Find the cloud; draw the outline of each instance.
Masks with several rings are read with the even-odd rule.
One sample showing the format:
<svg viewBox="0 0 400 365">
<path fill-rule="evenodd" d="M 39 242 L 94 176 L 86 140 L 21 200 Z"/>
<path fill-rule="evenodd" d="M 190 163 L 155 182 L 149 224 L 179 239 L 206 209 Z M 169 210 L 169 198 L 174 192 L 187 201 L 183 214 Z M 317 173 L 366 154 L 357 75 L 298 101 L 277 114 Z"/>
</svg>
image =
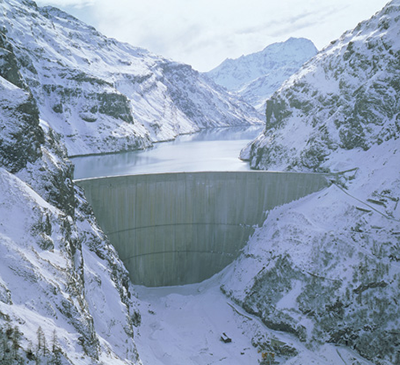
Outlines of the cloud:
<svg viewBox="0 0 400 365">
<path fill-rule="evenodd" d="M 39 6 L 43 6 L 50 5 L 56 7 L 65 9 L 67 7 L 71 7 L 79 9 L 94 5 L 96 0 L 52 0 L 48 1 L 44 0 L 38 0 L 36 1 Z"/>
<path fill-rule="evenodd" d="M 303 20 L 311 15 L 310 13 L 305 13 L 307 14 L 303 14 L 293 17 L 285 18 L 281 19 L 277 19 L 266 22 L 259 25 L 255 26 L 246 27 L 237 31 L 237 34 L 247 35 L 254 34 L 258 34 L 267 30 L 272 29 L 280 28 L 283 26 L 286 28 L 290 29 L 290 27 L 295 27 L 294 23 L 298 23 L 299 20 Z M 311 21 L 308 22 L 311 23 Z"/>
</svg>

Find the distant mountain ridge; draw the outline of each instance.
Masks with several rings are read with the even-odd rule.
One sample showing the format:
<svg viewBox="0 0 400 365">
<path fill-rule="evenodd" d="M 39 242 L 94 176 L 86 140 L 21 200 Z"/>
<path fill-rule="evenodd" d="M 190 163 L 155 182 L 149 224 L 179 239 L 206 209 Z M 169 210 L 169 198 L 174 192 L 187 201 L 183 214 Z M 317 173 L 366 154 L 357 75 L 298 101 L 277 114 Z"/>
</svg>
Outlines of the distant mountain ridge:
<svg viewBox="0 0 400 365">
<path fill-rule="evenodd" d="M 316 47 L 310 40 L 303 38 L 290 38 L 286 41 L 269 45 L 262 51 L 247 55 L 244 55 L 237 59 L 228 59 L 223 62 L 217 67 L 205 74 L 216 83 L 224 87 L 228 90 L 236 92 L 247 102 L 252 105 L 257 109 L 264 112 L 265 104 L 266 99 L 272 95 L 282 84 L 285 80 L 298 71 L 302 65 L 317 53 Z"/>
<path fill-rule="evenodd" d="M 40 8 L 32 1 L 7 0 L 0 3 L 0 8 L 4 14 L 0 19 L 0 27 L 13 47 L 20 66 L 20 71 L 37 102 L 41 118 L 63 137 L 69 155 L 74 155 L 122 151 L 148 147 L 154 142 L 174 139 L 178 134 L 191 133 L 204 128 L 261 123 L 258 113 L 251 107 L 210 82 L 203 76 L 189 66 L 166 59 L 139 48 L 107 38 L 91 27 L 58 9 L 51 7 Z"/>
</svg>

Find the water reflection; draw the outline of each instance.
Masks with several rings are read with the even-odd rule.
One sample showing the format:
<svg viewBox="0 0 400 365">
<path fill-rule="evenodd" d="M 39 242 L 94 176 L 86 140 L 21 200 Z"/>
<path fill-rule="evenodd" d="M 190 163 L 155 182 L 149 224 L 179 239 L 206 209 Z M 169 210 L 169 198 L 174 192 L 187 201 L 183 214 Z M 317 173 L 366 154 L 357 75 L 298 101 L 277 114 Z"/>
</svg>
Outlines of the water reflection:
<svg viewBox="0 0 400 365">
<path fill-rule="evenodd" d="M 121 153 L 71 158 L 75 166 L 75 179 L 94 177 L 150 173 L 173 172 L 214 171 L 234 171 L 249 170 L 249 165 L 238 158 L 241 149 L 261 133 L 262 128 L 258 127 L 242 128 L 238 127 L 206 130 L 196 134 L 180 136 L 175 141 L 156 144 L 153 148 L 142 151 L 125 152 Z"/>
</svg>

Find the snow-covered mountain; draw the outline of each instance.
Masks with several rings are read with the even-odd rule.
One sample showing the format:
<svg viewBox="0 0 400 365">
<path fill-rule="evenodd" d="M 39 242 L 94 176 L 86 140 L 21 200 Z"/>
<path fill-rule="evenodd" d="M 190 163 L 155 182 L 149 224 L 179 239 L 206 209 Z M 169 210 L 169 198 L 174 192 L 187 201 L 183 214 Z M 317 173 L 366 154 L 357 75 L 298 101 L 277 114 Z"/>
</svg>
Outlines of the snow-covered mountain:
<svg viewBox="0 0 400 365">
<path fill-rule="evenodd" d="M 0 28 L 12 45 L 20 66 L 20 71 L 30 88 L 38 106 L 41 119 L 48 121 L 56 132 L 61 134 L 70 155 L 120 151 L 148 147 L 153 142 L 173 139 L 179 134 L 195 132 L 202 128 L 261 123 L 258 113 L 251 107 L 210 82 L 203 76 L 189 66 L 171 61 L 141 49 L 107 38 L 75 18 L 53 7 L 38 8 L 32 0 L 5 0 L 0 3 Z"/>
<path fill-rule="evenodd" d="M 400 0 L 393 0 L 383 10 L 330 44 L 287 81 L 267 102 L 267 123 L 265 131 L 242 152 L 242 157 L 249 159 L 252 167 L 257 169 L 332 172 L 347 171 L 332 178 L 332 185 L 324 191 L 270 212 L 267 220 L 250 241 L 243 254 L 232 269 L 232 274 L 223 289 L 249 312 L 257 315 L 271 328 L 291 333 L 310 346 L 317 346 L 326 342 L 353 348 L 366 358 L 378 364 L 400 364 L 400 264 L 400 123 Z M 263 337 L 259 343 L 271 349 L 271 341 Z"/>
<path fill-rule="evenodd" d="M 302 38 L 291 38 L 284 42 L 276 43 L 268 46 L 262 51 L 248 55 L 244 55 L 237 59 L 228 59 L 215 68 L 205 74 L 216 83 L 226 88 L 227 90 L 238 93 L 243 99 L 256 108 L 264 113 L 265 109 L 265 102 L 282 84 L 286 80 L 292 75 L 299 70 L 302 65 L 317 53 L 317 49 L 310 40 Z"/>
<path fill-rule="evenodd" d="M 332 185 L 323 191 L 270 211 L 264 225 L 256 231 L 240 257 L 219 276 L 207 283 L 154 299 L 151 303 L 141 302 L 136 298 L 123 265 L 99 227 L 82 193 L 72 182 L 72 168 L 60 136 L 50 127 L 69 126 L 77 133 L 85 130 L 73 124 L 78 120 L 94 126 L 97 117 L 99 129 L 87 129 L 81 140 L 64 133 L 69 151 L 94 151 L 94 141 L 99 141 L 102 150 L 124 148 L 119 127 L 137 131 L 137 137 L 126 141 L 146 146 L 151 140 L 145 129 L 130 112 L 134 110 L 152 113 L 157 103 L 135 110 L 134 105 L 148 102 L 152 96 L 162 95 L 180 102 L 174 110 L 189 110 L 187 94 L 194 92 L 189 83 L 181 89 L 174 82 L 182 77 L 181 68 L 185 68 L 189 80 L 193 72 L 189 67 L 164 61 L 168 66 L 162 83 L 158 63 L 152 81 L 142 80 L 131 98 L 121 91 L 125 82 L 102 84 L 100 76 L 108 59 L 111 71 L 121 43 L 104 39 L 90 50 L 85 48 L 74 27 L 70 28 L 72 53 L 64 42 L 56 52 L 58 36 L 66 42 L 64 30 L 78 21 L 52 8 L 38 9 L 33 2 L 3 1 L 0 5 L 5 23 L 0 38 L 0 360 L 3 364 L 141 364 L 134 338 L 141 320 L 140 307 L 146 327 L 138 337 L 146 358 L 158 358 L 160 364 L 178 363 L 170 354 L 183 353 L 182 359 L 220 363 L 243 358 L 248 352 L 256 362 L 257 352 L 244 346 L 252 346 L 264 353 L 274 353 L 281 364 L 398 364 L 400 351 L 400 233 L 399 114 L 400 0 L 394 0 L 379 13 L 326 48 L 286 83 L 268 102 L 266 131 L 241 154 L 250 160 L 253 168 L 307 171 L 350 171 L 332 177 Z M 75 74 L 72 60 L 81 65 L 84 55 L 99 57 L 99 74 L 87 71 Z M 232 347 L 219 340 L 220 329 L 226 327 L 234 333 Z M 63 46 L 72 71 L 60 65 Z M 54 27 L 54 33 L 31 33 L 30 25 L 37 31 Z M 220 297 L 215 287 L 221 285 L 228 298 Z M 202 327 L 204 337 L 199 337 L 192 327 Z M 135 67 L 143 66 L 145 76 L 148 69 L 137 58 Z M 161 59 L 136 49 L 146 54 L 145 61 Z M 104 140 L 113 127 L 115 139 Z M 175 333 L 174 320 L 182 320 Z M 55 123 L 66 117 L 66 124 Z M 24 43 L 38 48 L 25 48 Z"/>
<path fill-rule="evenodd" d="M 73 168 L 67 159 L 64 147 L 45 121 L 39 119 L 38 105 L 20 71 L 19 62 L 6 35 L 0 34 L 0 283 L 0 364 L 140 364 L 138 354 L 133 340 L 134 328 L 141 319 L 130 291 L 127 272 L 115 251 L 97 225 L 91 210 L 82 193 L 72 184 Z"/>
</svg>

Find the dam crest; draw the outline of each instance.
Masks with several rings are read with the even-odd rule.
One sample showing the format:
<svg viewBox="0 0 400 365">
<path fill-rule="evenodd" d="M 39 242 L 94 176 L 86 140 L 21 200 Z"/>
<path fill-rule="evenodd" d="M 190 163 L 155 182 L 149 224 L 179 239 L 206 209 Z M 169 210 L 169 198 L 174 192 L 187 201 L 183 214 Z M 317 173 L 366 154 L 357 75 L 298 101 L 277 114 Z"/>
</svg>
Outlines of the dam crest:
<svg viewBox="0 0 400 365">
<path fill-rule="evenodd" d="M 134 175 L 75 180 L 76 184 L 83 188 L 100 226 L 116 249 L 125 265 L 134 284 L 152 287 L 190 284 L 203 281 L 229 265 L 239 254 L 256 228 L 262 225 L 266 218 L 267 212 L 275 207 L 298 199 L 327 187 L 329 183 L 326 174 L 283 172 L 249 171 L 241 172 L 201 172 Z"/>
</svg>

